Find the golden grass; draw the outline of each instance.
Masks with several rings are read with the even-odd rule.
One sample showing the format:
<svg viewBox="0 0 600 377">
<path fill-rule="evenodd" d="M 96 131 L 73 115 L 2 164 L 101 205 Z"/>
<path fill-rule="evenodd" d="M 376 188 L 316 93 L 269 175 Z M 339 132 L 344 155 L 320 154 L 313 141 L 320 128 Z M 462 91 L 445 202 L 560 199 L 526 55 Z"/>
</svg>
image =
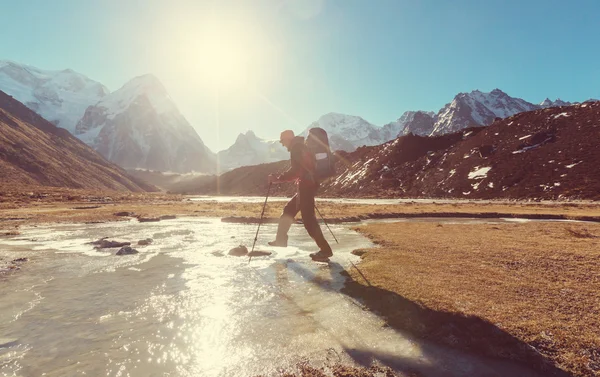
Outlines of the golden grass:
<svg viewBox="0 0 600 377">
<path fill-rule="evenodd" d="M 373 287 L 362 293 L 385 292 L 398 298 L 397 305 L 375 305 L 393 325 L 453 346 L 462 346 L 494 356 L 510 357 L 533 363 L 531 355 L 515 346 L 519 343 L 533 347 L 539 354 L 559 367 L 579 376 L 600 376 L 600 368 L 600 232 L 600 224 L 582 223 L 545 223 L 487 224 L 391 223 L 360 226 L 359 230 L 382 246 L 365 254 L 359 267 L 360 271 Z M 427 317 L 460 323 L 465 318 L 478 318 L 486 322 L 466 321 L 468 329 L 463 332 L 439 330 L 447 324 L 426 323 Z M 354 288 L 368 287 L 368 282 L 356 271 L 351 271 Z M 407 308 L 402 299 L 415 303 L 423 309 Z M 438 313 L 437 317 L 427 316 L 431 311 Z M 416 313 L 422 318 L 407 318 Z M 386 299 L 381 294 L 376 300 Z M 482 331 L 471 331 L 474 327 Z"/>
</svg>

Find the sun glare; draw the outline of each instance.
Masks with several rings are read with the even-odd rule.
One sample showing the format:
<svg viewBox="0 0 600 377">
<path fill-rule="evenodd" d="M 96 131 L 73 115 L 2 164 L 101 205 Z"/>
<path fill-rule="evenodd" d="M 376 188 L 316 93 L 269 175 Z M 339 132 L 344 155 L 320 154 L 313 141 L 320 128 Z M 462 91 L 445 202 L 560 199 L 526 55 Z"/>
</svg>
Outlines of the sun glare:
<svg viewBox="0 0 600 377">
<path fill-rule="evenodd" d="M 221 30 L 215 28 L 207 33 L 201 41 L 199 45 L 199 52 L 201 63 L 205 77 L 211 85 L 224 89 L 235 89 L 248 85 L 249 65 L 251 59 L 249 47 L 242 42 L 242 35 L 238 34 L 234 35 L 230 32 Z"/>
<path fill-rule="evenodd" d="M 191 73 L 187 77 L 194 77 L 200 84 L 209 86 L 222 92 L 235 91 L 253 86 L 257 79 L 264 76 L 266 71 L 264 62 L 267 56 L 267 45 L 254 25 L 234 20 L 213 18 L 208 22 L 201 26 L 194 27 L 193 30 L 186 30 L 186 38 L 180 39 L 183 44 L 180 48 L 182 58 L 186 59 L 185 70 Z"/>
</svg>

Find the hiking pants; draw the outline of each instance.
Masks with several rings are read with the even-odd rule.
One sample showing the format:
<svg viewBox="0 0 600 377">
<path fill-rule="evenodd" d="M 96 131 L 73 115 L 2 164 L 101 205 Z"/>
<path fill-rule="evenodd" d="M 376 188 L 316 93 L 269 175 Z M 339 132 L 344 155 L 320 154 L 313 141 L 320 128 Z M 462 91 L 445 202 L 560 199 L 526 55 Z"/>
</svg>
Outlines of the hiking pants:
<svg viewBox="0 0 600 377">
<path fill-rule="evenodd" d="M 316 243 L 320 250 L 327 253 L 331 252 L 331 248 L 323 235 L 315 214 L 315 197 L 318 186 L 312 184 L 300 183 L 298 187 L 298 191 L 286 205 L 280 218 L 277 234 L 278 240 L 287 242 L 287 233 L 297 213 L 300 212 L 304 226 L 308 233 Z"/>
</svg>

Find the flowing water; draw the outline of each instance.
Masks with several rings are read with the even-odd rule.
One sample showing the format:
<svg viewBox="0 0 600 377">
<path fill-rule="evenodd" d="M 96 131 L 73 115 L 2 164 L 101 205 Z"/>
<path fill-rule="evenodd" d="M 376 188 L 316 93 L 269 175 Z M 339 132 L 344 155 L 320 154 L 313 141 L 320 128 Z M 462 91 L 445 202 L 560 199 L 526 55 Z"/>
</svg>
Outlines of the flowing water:
<svg viewBox="0 0 600 377">
<path fill-rule="evenodd" d="M 155 223 L 121 222 L 117 223 L 39 226 L 24 229 L 18 238 L 0 240 L 0 256 L 4 258 L 29 257 L 22 270 L 0 279 L 0 376 L 241 376 L 268 375 L 307 359 L 316 366 L 336 362 L 351 365 L 369 365 L 372 360 L 400 371 L 411 370 L 429 376 L 535 376 L 533 372 L 510 363 L 476 357 L 421 341 L 384 326 L 383 319 L 365 310 L 353 299 L 339 292 L 344 280 L 340 273 L 359 259 L 350 253 L 353 249 L 373 246 L 367 239 L 341 225 L 331 226 L 341 243 L 334 246 L 335 255 L 330 265 L 313 263 L 308 256 L 314 245 L 301 226 L 294 226 L 290 233 L 291 246 L 285 249 L 263 247 L 274 235 L 276 226 L 268 224 L 261 228 L 257 249 L 274 251 L 270 257 L 245 258 L 226 255 L 229 249 L 240 244 L 251 245 L 256 231 L 255 225 L 226 224 L 217 219 L 183 218 Z M 98 252 L 86 243 L 102 237 L 130 241 L 153 238 L 150 246 L 138 247 L 139 255 L 115 256 L 116 249 Z"/>
</svg>

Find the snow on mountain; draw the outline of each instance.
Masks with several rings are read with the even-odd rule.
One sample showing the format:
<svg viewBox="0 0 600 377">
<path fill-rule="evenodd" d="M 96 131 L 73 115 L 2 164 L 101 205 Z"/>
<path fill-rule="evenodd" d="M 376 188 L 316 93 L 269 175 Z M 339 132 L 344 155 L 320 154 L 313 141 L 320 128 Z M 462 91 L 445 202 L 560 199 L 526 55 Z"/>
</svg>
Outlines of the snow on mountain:
<svg viewBox="0 0 600 377">
<path fill-rule="evenodd" d="M 75 128 L 75 135 L 85 142 L 91 145 L 105 157 L 125 168 L 132 169 L 137 168 L 184 173 L 193 171 L 202 172 L 211 172 L 215 170 L 215 156 L 204 144 L 194 129 L 180 113 L 160 81 L 152 75 L 144 75 L 133 79 L 118 90 L 106 96 L 93 106 L 89 107 Z"/>
<path fill-rule="evenodd" d="M 380 132 L 380 128 L 368 122 L 361 117 L 336 113 L 330 113 L 320 117 L 317 121 L 312 123 L 301 135 L 305 136 L 310 128 L 317 127 L 323 128 L 328 134 L 330 145 L 333 150 L 339 150 L 352 151 L 361 146 L 365 145 L 370 146 L 382 143 Z"/>
<path fill-rule="evenodd" d="M 34 67 L 0 59 L 0 89 L 28 107 L 52 123 L 73 132 L 78 121 L 83 115 L 88 106 L 93 105 L 109 93 L 108 89 L 101 84 L 69 69 L 58 71 L 42 70 Z"/>
<path fill-rule="evenodd" d="M 498 89 L 494 89 L 491 93 L 484 93 L 477 90 L 467 93 L 460 93 L 448 104 L 438 112 L 432 135 L 438 135 L 455 132 L 466 127 L 477 125 L 488 125 L 492 123 L 495 118 L 505 118 L 520 112 L 531 111 L 540 107 L 518 98 L 510 97 L 505 93 Z"/>
<path fill-rule="evenodd" d="M 248 131 L 244 134 L 239 134 L 235 142 L 232 146 L 225 150 L 218 152 L 217 157 L 221 172 L 246 165 L 254 165 L 279 161 L 289 159 L 290 155 L 286 148 L 281 145 L 278 140 L 265 140 L 257 137 L 253 131 Z"/>
<path fill-rule="evenodd" d="M 547 98 L 538 105 L 542 108 L 556 107 L 565 106 L 569 106 L 573 104 L 574 103 L 564 101 L 559 98 L 558 97 L 555 101 L 549 100 L 551 99 Z"/>
</svg>

